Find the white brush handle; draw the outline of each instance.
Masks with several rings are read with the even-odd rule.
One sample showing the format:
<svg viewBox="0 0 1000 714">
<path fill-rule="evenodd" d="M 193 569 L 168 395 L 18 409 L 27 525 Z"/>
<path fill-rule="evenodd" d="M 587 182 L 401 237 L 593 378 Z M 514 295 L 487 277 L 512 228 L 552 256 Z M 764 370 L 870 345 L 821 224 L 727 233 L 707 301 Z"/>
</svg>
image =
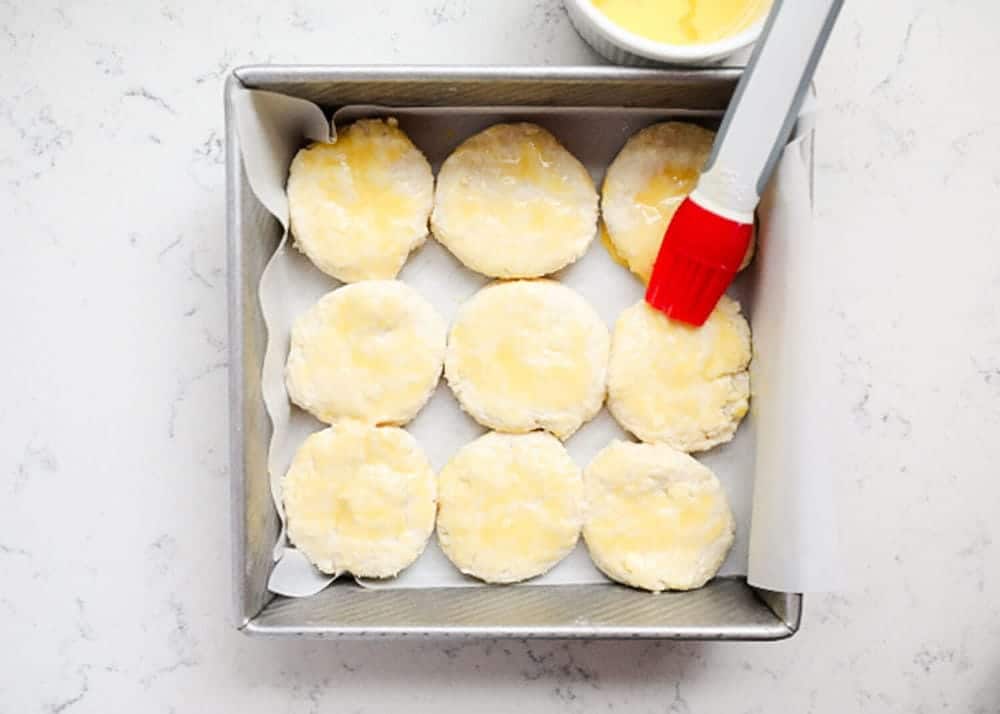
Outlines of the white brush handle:
<svg viewBox="0 0 1000 714">
<path fill-rule="evenodd" d="M 798 112 L 843 0 L 774 0 L 773 6 L 748 65 L 739 83 L 716 138 L 712 152 L 692 198 L 706 208 L 722 216 L 741 222 L 751 223 L 755 207 L 795 123 Z"/>
</svg>

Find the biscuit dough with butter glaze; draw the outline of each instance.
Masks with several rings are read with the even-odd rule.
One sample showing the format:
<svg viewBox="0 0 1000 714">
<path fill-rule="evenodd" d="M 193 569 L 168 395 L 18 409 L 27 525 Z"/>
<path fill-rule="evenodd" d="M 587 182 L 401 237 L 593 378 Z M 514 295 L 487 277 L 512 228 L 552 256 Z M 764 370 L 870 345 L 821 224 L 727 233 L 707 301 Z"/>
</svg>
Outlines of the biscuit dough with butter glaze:
<svg viewBox="0 0 1000 714">
<path fill-rule="evenodd" d="M 749 395 L 749 375 L 747 371 L 751 356 L 750 330 L 737 302 L 725 295 L 702 327 L 694 327 L 670 319 L 641 301 L 624 311 L 617 321 L 613 332 L 608 384 L 608 408 L 623 427 L 645 442 L 662 442 L 685 452 L 702 451 L 730 440 L 748 409 Z"/>
<path fill-rule="evenodd" d="M 608 248 L 614 258 L 622 263 L 647 284 L 666 229 L 681 202 L 696 186 L 701 171 L 711 151 L 715 133 L 697 125 L 681 122 L 664 122 L 647 127 L 630 138 L 608 168 L 602 188 L 601 209 L 610 244 Z"/>
<path fill-rule="evenodd" d="M 322 573 L 348 572 L 358 577 L 384 578 L 393 576 L 416 560 L 422 552 L 434 528 L 436 509 L 436 479 L 430 464 L 414 438 L 400 428 L 368 426 L 352 420 L 345 420 L 309 436 L 299 449 L 282 483 L 282 495 L 287 521 L 289 539 Z"/>
<path fill-rule="evenodd" d="M 734 540 L 735 524 L 724 490 L 713 472 L 691 457 L 664 444 L 642 444 L 614 441 L 594 458 L 584 472 L 586 514 L 583 536 L 592 559 L 599 569 L 615 581 L 651 591 L 686 590 L 701 587 L 718 572 Z"/>
<path fill-rule="evenodd" d="M 542 575 L 573 550 L 578 539 L 582 522 L 582 483 L 580 470 L 557 439 L 543 432 L 515 435 L 490 432 L 461 448 L 439 474 L 438 540 L 447 557 L 464 573 L 492 583 L 511 583 Z"/>
<path fill-rule="evenodd" d="M 596 235 L 598 200 L 595 186 L 586 168 L 545 129 L 530 123 L 497 124 L 464 141 L 446 160 L 439 173 L 431 224 L 434 236 L 468 267 L 487 276 L 502 278 L 530 278 L 550 274 L 581 258 Z"/>
<path fill-rule="evenodd" d="M 402 425 L 410 421 L 430 398 L 440 378 L 445 350 L 447 324 L 429 302 L 413 289 L 398 280 L 360 282 L 344 286 L 327 294 L 294 322 L 286 371 L 286 385 L 292 401 L 326 423 L 347 417 L 374 424 Z"/>
<path fill-rule="evenodd" d="M 549 279 L 493 283 L 477 293 L 461 307 L 450 333 L 445 360 L 445 376 L 462 408 L 482 425 L 499 431 L 521 433 L 543 428 L 565 440 L 601 409 L 605 395 L 610 336 L 607 327 L 586 300 L 571 289 Z"/>
<path fill-rule="evenodd" d="M 360 120 L 340 130 L 334 144 L 315 143 L 298 152 L 291 165 L 287 188 L 292 233 L 296 245 L 322 271 L 344 282 L 372 279 L 390 279 L 397 275 L 411 251 L 421 245 L 428 235 L 428 219 L 432 208 L 434 182 L 430 164 L 400 128 L 394 118 Z"/>
</svg>

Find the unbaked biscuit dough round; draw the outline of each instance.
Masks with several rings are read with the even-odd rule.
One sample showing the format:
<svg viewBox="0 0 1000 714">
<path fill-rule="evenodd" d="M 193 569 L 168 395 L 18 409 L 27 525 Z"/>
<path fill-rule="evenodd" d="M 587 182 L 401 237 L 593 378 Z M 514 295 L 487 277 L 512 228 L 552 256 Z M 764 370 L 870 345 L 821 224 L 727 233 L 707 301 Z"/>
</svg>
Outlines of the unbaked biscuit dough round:
<svg viewBox="0 0 1000 714">
<path fill-rule="evenodd" d="M 640 444 L 614 441 L 597 455 L 584 472 L 586 514 L 583 536 L 592 559 L 599 569 L 614 580 L 649 591 L 686 590 L 701 587 L 718 572 L 734 540 L 734 520 L 724 490 L 713 472 L 691 457 L 664 444 Z"/>
<path fill-rule="evenodd" d="M 325 295 L 293 324 L 286 374 L 286 385 L 292 401 L 326 423 L 342 418 L 352 418 L 374 424 L 402 425 L 411 420 L 429 399 L 440 379 L 445 349 L 447 325 L 430 303 L 414 290 L 399 280 L 360 282 L 344 286 Z"/>
<path fill-rule="evenodd" d="M 438 540 L 447 557 L 464 573 L 492 583 L 511 583 L 542 575 L 573 550 L 578 539 L 583 517 L 581 472 L 561 443 L 554 437 L 543 432 L 513 435 L 491 432 L 462 447 L 439 474 Z"/>
<path fill-rule="evenodd" d="M 466 140 L 446 159 L 439 173 L 431 224 L 434 236 L 469 268 L 491 277 L 508 278 L 538 277 L 555 272 L 581 257 L 595 236 L 598 212 L 597 192 L 591 177 L 583 165 L 546 130 L 531 123 L 497 124 Z"/>
<path fill-rule="evenodd" d="M 358 120 L 339 131 L 335 144 L 314 143 L 298 152 L 291 165 L 287 188 L 292 233 L 296 245 L 322 271 L 345 282 L 395 278 L 410 252 L 424 242 L 428 233 L 428 220 L 433 204 L 433 177 L 429 163 L 393 119 Z"/>
<path fill-rule="evenodd" d="M 737 302 L 725 295 L 702 327 L 694 327 L 670 319 L 641 301 L 624 311 L 617 321 L 613 332 L 608 384 L 608 408 L 623 427 L 645 442 L 663 442 L 684 452 L 702 451 L 730 440 L 748 409 L 749 394 L 750 330 Z"/>
<path fill-rule="evenodd" d="M 682 201 L 694 188 L 711 151 L 715 133 L 697 125 L 680 122 L 664 122 L 647 127 L 631 137 L 608 168 L 603 185 L 601 204 L 603 220 L 607 228 L 608 249 L 614 259 L 622 263 L 644 282 L 648 281 L 668 224 Z M 752 243 L 744 259 L 744 265 L 749 262 L 754 248 Z"/>
<path fill-rule="evenodd" d="M 299 449 L 282 483 L 282 495 L 290 541 L 323 573 L 348 572 L 358 577 L 384 578 L 395 575 L 419 558 L 434 527 L 436 511 L 436 480 L 430 464 L 414 438 L 402 429 L 391 427 L 374 427 L 351 420 L 345 420 L 309 436 Z"/>
<path fill-rule="evenodd" d="M 463 304 L 451 329 L 445 360 L 445 377 L 464 410 L 485 427 L 517 434 L 543 428 L 565 440 L 601 409 L 605 395 L 610 336 L 606 325 L 581 295 L 551 279 L 494 283 L 484 288 Z"/>
</svg>

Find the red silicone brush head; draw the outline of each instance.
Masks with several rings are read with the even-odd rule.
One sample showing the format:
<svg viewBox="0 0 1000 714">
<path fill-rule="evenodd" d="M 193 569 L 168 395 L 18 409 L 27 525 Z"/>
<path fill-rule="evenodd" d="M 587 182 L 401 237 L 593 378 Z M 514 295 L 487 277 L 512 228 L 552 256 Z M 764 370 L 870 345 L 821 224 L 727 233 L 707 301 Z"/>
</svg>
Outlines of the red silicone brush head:
<svg viewBox="0 0 1000 714">
<path fill-rule="evenodd" d="M 688 197 L 681 204 L 670 222 L 656 260 L 646 292 L 646 302 L 672 318 L 697 326 L 703 325 L 738 271 L 751 239 L 752 225 L 720 216 L 699 205 Z"/>
</svg>

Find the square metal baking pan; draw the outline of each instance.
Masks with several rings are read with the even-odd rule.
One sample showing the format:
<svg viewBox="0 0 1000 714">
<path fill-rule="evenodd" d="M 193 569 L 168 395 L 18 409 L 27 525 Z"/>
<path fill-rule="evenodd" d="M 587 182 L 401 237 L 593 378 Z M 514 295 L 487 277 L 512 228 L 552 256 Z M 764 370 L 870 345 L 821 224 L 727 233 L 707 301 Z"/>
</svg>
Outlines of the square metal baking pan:
<svg viewBox="0 0 1000 714">
<path fill-rule="evenodd" d="M 226 83 L 227 201 L 231 430 L 230 469 L 232 496 L 233 576 L 237 627 L 252 635 L 296 637 L 434 636 L 450 637 L 649 638 L 731 640 L 775 640 L 792 636 L 799 627 L 802 595 L 758 590 L 739 577 L 719 577 L 698 591 L 652 595 L 610 583 L 597 585 L 365 590 L 351 583 L 338 583 L 313 597 L 298 599 L 275 597 L 265 588 L 280 524 L 270 496 L 266 457 L 271 428 L 261 395 L 260 377 L 267 337 L 256 292 L 261 274 L 281 237 L 281 227 L 253 195 L 246 178 L 232 108 L 232 93 L 243 88 L 264 90 L 312 100 L 329 112 L 348 104 L 376 104 L 389 106 L 648 107 L 718 111 L 725 109 L 740 76 L 739 69 L 645 70 L 615 68 L 290 66 L 250 66 L 236 69 Z"/>
</svg>

